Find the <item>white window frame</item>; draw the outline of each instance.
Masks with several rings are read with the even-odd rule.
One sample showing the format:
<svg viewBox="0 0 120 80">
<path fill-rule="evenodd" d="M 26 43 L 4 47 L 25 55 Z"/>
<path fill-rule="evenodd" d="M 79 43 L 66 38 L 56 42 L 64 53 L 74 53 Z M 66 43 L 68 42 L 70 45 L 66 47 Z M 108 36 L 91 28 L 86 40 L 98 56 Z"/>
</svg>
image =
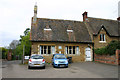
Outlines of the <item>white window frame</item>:
<svg viewBox="0 0 120 80">
<path fill-rule="evenodd" d="M 98 42 L 102 43 L 106 43 L 106 41 L 105 34 L 100 34 L 100 41 Z M 104 38 L 104 39 L 103 40 L 103 38 Z"/>
<path fill-rule="evenodd" d="M 49 28 L 50 29 L 45 28 L 44 27 L 44 31 L 51 31 L 53 29 Z"/>
<path fill-rule="evenodd" d="M 71 46 L 71 54 L 69 53 L 70 51 L 69 46 L 65 46 L 65 54 L 68 55 L 76 55 L 80 54 L 80 50 L 79 46 L 74 46 L 75 48 L 75 54 L 73 54 L 73 46 Z M 68 47 L 68 48 L 67 49 L 67 47 Z M 68 52 L 68 53 L 67 54 L 67 52 Z"/>
<path fill-rule="evenodd" d="M 77 47 L 76 45 L 76 54 L 80 54 L 80 51 L 78 50 L 80 50 L 78 45 Z"/>
<path fill-rule="evenodd" d="M 67 32 L 73 32 L 73 30 L 68 30 L 67 28 Z"/>
<path fill-rule="evenodd" d="M 51 53 L 54 54 L 55 54 L 56 50 L 55 52 L 55 46 L 51 46 Z"/>
<path fill-rule="evenodd" d="M 39 50 L 39 54 L 43 55 L 49 55 L 54 54 L 55 54 L 55 46 L 51 46 L 50 45 L 51 49 L 50 47 L 51 51 L 50 49 L 51 53 L 49 54 L 48 54 L 48 50 L 49 52 L 48 47 L 49 45 L 44 45 L 40 45 Z M 44 49 L 45 51 L 44 46 L 46 46 L 46 54 L 44 54 Z M 43 46 L 43 54 L 41 52 L 42 49 L 40 48 Z M 54 53 L 53 51 L 53 47 L 54 47 Z"/>
</svg>

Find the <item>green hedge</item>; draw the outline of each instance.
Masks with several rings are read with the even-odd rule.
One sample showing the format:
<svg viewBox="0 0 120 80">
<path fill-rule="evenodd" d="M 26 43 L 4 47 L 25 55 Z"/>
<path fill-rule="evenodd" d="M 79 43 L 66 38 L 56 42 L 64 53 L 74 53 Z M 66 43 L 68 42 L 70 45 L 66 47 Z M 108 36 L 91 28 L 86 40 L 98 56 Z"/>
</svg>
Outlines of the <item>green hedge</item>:
<svg viewBox="0 0 120 80">
<path fill-rule="evenodd" d="M 95 53 L 97 54 L 104 55 L 102 54 L 106 55 L 109 54 L 110 55 L 114 55 L 116 50 L 116 49 L 120 49 L 120 41 L 111 41 L 108 45 L 102 48 L 100 48 L 94 49 Z"/>
</svg>

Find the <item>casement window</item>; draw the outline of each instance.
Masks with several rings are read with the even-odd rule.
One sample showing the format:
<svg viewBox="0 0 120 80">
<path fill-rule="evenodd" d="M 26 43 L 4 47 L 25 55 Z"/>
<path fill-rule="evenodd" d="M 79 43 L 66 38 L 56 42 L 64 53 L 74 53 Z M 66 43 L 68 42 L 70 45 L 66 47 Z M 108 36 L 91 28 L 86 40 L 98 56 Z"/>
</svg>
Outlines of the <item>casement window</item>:
<svg viewBox="0 0 120 80">
<path fill-rule="evenodd" d="M 40 49 L 40 54 L 55 54 L 55 46 L 42 46 L 41 44 Z"/>
<path fill-rule="evenodd" d="M 52 46 L 51 48 L 52 50 L 52 54 L 55 54 L 55 46 Z"/>
<path fill-rule="evenodd" d="M 65 49 L 65 53 L 68 54 L 79 54 L 80 53 L 79 50 L 79 46 L 66 46 Z"/>
<path fill-rule="evenodd" d="M 100 41 L 106 41 L 105 38 L 105 34 L 100 34 Z"/>
</svg>

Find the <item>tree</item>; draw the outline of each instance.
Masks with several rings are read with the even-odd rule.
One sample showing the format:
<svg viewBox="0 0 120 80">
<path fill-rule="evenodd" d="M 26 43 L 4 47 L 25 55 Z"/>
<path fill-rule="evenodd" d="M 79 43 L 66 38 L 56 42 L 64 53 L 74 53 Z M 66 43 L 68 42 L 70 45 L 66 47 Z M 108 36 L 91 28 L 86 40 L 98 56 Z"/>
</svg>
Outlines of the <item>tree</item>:
<svg viewBox="0 0 120 80">
<path fill-rule="evenodd" d="M 24 54 L 23 53 L 23 45 L 25 45 L 25 55 L 30 55 L 31 47 L 31 43 L 29 39 L 30 39 L 30 29 L 28 28 L 24 31 L 24 35 L 20 35 L 20 38 L 22 39 L 18 40 L 22 43 L 18 45 L 16 49 L 16 52 L 20 55 Z"/>
<path fill-rule="evenodd" d="M 8 51 L 9 50 L 3 47 L 1 48 L 2 50 L 2 59 L 6 59 Z"/>
<path fill-rule="evenodd" d="M 10 43 L 9 48 L 12 49 L 16 49 L 16 46 L 21 43 L 19 42 L 21 41 L 15 40 L 14 40 Z"/>
</svg>

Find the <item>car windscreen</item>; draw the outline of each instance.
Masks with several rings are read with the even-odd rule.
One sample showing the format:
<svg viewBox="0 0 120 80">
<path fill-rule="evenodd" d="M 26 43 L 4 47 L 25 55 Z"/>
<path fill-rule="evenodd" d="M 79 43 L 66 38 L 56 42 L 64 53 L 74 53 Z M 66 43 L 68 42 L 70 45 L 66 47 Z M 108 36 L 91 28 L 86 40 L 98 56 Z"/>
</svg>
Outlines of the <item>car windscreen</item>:
<svg viewBox="0 0 120 80">
<path fill-rule="evenodd" d="M 43 57 L 39 55 L 35 55 L 30 57 L 32 58 L 30 59 L 43 59 Z"/>
<path fill-rule="evenodd" d="M 55 55 L 55 59 L 65 59 L 67 58 L 63 55 Z"/>
</svg>

